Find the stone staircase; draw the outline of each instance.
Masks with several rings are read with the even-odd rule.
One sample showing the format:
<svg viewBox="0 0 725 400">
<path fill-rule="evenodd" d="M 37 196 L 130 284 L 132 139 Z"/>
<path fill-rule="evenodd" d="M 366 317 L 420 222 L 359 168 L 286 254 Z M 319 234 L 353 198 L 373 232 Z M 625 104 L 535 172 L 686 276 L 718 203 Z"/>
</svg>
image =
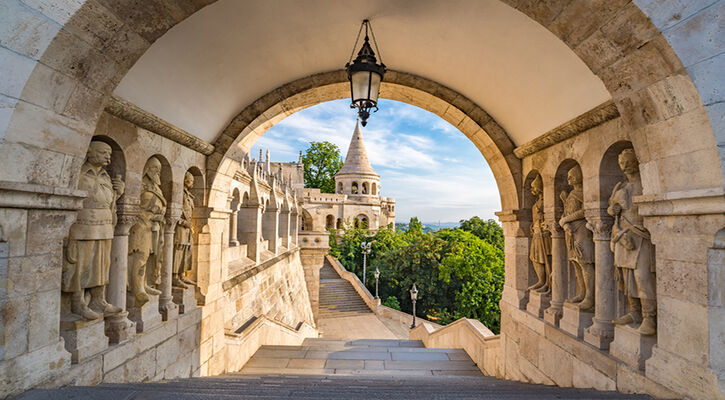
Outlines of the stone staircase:
<svg viewBox="0 0 725 400">
<path fill-rule="evenodd" d="M 326 261 L 320 271 L 319 308 L 319 318 L 323 319 L 358 316 L 373 313 L 354 288 L 351 283 L 341 278 L 328 262 Z"/>
<path fill-rule="evenodd" d="M 421 341 L 407 340 L 379 340 L 372 339 L 344 340 L 315 338 L 305 340 L 301 346 L 262 346 L 241 370 L 241 374 L 299 374 L 344 375 L 417 376 L 482 376 L 478 368 L 464 351 L 459 349 L 426 349 Z"/>
<path fill-rule="evenodd" d="M 508 381 L 482 376 L 477 367 L 464 351 L 456 349 L 425 349 L 420 341 L 404 340 L 350 340 L 308 339 L 300 346 L 262 346 L 239 373 L 203 378 L 191 378 L 149 383 L 106 384 L 92 387 L 73 387 L 49 390 L 34 390 L 19 396 L 24 400 L 72 400 L 88 399 L 129 400 L 155 399 L 184 400 L 239 399 L 278 399 L 282 398 L 351 400 L 356 399 L 413 399 L 417 400 L 438 399 L 493 399 L 526 400 L 581 399 L 651 399 L 651 397 L 582 389 L 561 388 Z"/>
</svg>

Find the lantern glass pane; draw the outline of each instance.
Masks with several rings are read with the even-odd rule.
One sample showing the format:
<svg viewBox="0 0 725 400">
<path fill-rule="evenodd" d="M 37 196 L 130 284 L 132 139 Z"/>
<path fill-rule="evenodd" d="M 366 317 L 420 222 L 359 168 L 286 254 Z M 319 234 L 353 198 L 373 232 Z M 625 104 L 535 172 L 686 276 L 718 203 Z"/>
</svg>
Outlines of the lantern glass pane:
<svg viewBox="0 0 725 400">
<path fill-rule="evenodd" d="M 370 98 L 373 102 L 377 103 L 378 99 L 381 81 L 381 77 L 379 74 L 375 73 L 370 73 L 371 75 L 370 94 Z"/>
<path fill-rule="evenodd" d="M 372 74 L 368 71 L 359 71 L 351 73 L 351 77 L 352 98 L 353 104 L 359 100 L 367 100 L 368 93 L 369 79 L 369 74 Z"/>
</svg>

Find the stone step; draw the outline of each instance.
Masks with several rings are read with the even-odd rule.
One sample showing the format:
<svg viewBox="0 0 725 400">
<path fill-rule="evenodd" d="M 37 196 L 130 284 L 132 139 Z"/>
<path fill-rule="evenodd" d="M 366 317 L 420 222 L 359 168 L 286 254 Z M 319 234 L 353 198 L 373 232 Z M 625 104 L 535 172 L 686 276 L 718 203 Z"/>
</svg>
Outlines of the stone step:
<svg viewBox="0 0 725 400">
<path fill-rule="evenodd" d="M 116 400 L 136 399 L 185 400 L 238 399 L 242 398 L 269 399 L 291 398 L 298 399 L 343 399 L 347 400 L 370 399 L 413 399 L 420 400 L 453 398 L 458 399 L 542 400 L 565 399 L 653 399 L 648 396 L 623 394 L 615 392 L 600 392 L 595 390 L 563 388 L 500 380 L 490 377 L 424 376 L 362 375 L 351 376 L 333 375 L 281 375 L 277 374 L 255 375 L 229 374 L 215 377 L 184 379 L 155 383 L 108 384 L 92 387 L 70 387 L 62 389 L 30 391 L 19 397 L 24 400 L 68 400 L 103 399 Z"/>
</svg>

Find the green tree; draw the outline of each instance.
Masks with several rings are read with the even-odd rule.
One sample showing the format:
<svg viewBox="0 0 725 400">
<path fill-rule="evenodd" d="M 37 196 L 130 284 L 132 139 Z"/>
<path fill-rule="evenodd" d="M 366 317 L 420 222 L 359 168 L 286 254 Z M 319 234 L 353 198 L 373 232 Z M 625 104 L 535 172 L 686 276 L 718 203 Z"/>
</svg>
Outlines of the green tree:
<svg viewBox="0 0 725 400">
<path fill-rule="evenodd" d="M 503 251 L 504 249 L 504 239 L 503 230 L 499 224 L 495 221 L 493 219 L 483 220 L 477 216 L 475 216 L 468 220 L 460 220 L 460 229 L 471 233 Z"/>
<path fill-rule="evenodd" d="M 304 167 L 304 181 L 305 187 L 312 188 L 318 188 L 324 193 L 335 193 L 335 183 L 334 176 L 344 164 L 340 154 L 340 150 L 336 145 L 326 141 L 321 142 L 310 142 L 310 146 L 303 155 L 302 160 Z"/>
<path fill-rule="evenodd" d="M 500 332 L 500 310 L 499 306 L 504 280 L 504 258 L 503 251 L 489 243 L 466 231 L 457 229 L 441 231 L 437 236 L 447 243 L 444 256 L 441 261 L 439 271 L 439 277 L 449 289 L 449 295 L 455 299 L 455 307 L 452 308 L 450 317 L 454 320 L 463 317 L 477 319 L 494 332 Z"/>
</svg>

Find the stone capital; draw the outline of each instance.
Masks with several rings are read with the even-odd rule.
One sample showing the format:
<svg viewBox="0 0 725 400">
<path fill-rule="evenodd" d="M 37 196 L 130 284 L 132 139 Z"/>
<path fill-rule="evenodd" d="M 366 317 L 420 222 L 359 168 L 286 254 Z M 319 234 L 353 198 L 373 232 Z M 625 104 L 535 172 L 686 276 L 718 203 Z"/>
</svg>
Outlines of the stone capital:
<svg viewBox="0 0 725 400">
<path fill-rule="evenodd" d="M 139 208 L 137 203 L 126 202 L 117 204 L 117 223 L 115 227 L 115 236 L 128 236 L 130 228 L 138 221 Z"/>
<path fill-rule="evenodd" d="M 611 231 L 613 224 L 613 218 L 606 213 L 606 210 L 600 209 L 592 209 L 588 210 L 585 210 L 585 217 L 587 221 L 586 228 L 593 232 L 593 236 L 594 240 L 609 241 L 611 238 Z"/>
</svg>

